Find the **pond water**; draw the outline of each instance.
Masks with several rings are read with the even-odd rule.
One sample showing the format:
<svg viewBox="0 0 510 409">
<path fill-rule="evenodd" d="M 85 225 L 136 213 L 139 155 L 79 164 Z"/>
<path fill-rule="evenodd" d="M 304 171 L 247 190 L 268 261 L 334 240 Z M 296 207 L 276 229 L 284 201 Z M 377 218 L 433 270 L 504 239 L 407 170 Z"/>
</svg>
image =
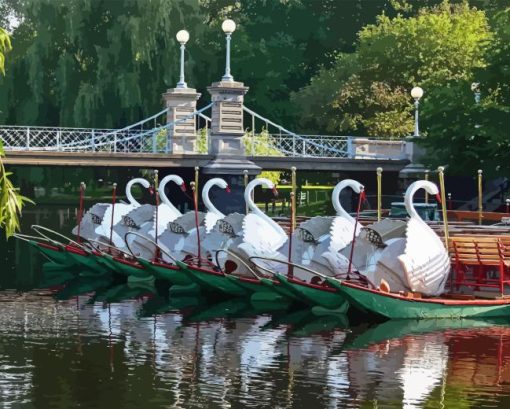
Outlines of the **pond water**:
<svg viewBox="0 0 510 409">
<path fill-rule="evenodd" d="M 124 283 L 111 276 L 75 278 L 77 272 L 44 267 L 42 258 L 24 243 L 12 240 L 0 244 L 0 407 L 5 408 L 263 408 L 510 408 L 510 323 L 464 320 L 439 320 L 367 324 L 352 316 L 317 317 L 308 309 L 279 311 L 241 299 L 207 300 L 197 297 L 168 298 L 160 288 Z M 22 228 L 28 233 L 30 224 L 40 223 L 67 233 L 73 224 L 75 209 L 52 206 L 26 210 Z"/>
</svg>

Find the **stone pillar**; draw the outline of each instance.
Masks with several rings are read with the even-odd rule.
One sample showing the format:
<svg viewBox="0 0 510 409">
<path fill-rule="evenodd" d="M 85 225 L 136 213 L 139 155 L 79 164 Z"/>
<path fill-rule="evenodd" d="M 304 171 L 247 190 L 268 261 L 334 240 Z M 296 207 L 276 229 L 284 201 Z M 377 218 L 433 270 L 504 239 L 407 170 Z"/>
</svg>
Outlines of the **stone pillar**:
<svg viewBox="0 0 510 409">
<path fill-rule="evenodd" d="M 167 109 L 168 107 L 167 123 L 175 122 L 188 116 L 196 111 L 196 103 L 202 94 L 196 92 L 196 89 L 190 88 L 172 88 L 167 90 L 163 95 Z M 196 129 L 196 117 L 194 116 L 168 128 L 167 152 L 172 153 L 196 153 L 196 144 L 197 140 Z"/>
<path fill-rule="evenodd" d="M 410 163 L 403 168 L 399 173 L 399 191 L 403 193 L 412 182 L 424 178 L 426 167 L 420 162 L 424 155 L 424 151 L 423 147 L 419 146 L 415 140 L 418 138 L 413 136 L 406 138 L 405 152 L 406 156 Z"/>
<path fill-rule="evenodd" d="M 244 171 L 247 170 L 249 175 L 253 176 L 260 173 L 262 169 L 247 159 L 245 149 L 242 140 L 245 130 L 243 120 L 244 114 L 243 110 L 244 96 L 249 88 L 240 82 L 232 81 L 220 81 L 212 84 L 208 89 L 213 103 L 211 117 L 211 125 L 209 145 L 209 153 L 215 157 L 203 168 L 203 173 L 221 177 L 225 179 L 231 188 L 230 200 L 221 207 L 224 212 L 231 212 L 235 211 L 244 213 L 245 205 L 243 197 L 244 189 Z M 211 198 L 215 193 L 211 192 Z"/>
</svg>

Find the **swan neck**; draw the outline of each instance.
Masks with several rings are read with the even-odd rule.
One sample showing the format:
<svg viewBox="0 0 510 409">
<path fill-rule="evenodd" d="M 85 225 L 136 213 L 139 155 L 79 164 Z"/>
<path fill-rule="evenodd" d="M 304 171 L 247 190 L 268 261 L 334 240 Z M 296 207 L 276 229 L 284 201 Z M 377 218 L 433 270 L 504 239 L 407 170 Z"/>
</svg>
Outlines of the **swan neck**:
<svg viewBox="0 0 510 409">
<path fill-rule="evenodd" d="M 413 200 L 415 194 L 418 190 L 422 188 L 423 187 L 419 184 L 415 182 L 408 188 L 405 195 L 404 202 L 406 210 L 412 220 L 413 219 L 418 220 L 424 223 L 422 219 L 417 212 L 414 206 Z"/>
<path fill-rule="evenodd" d="M 182 183 L 182 179 L 181 179 L 175 175 L 169 175 L 162 180 L 158 188 L 158 192 L 162 202 L 163 203 L 172 211 L 179 215 L 183 214 L 171 203 L 165 192 L 165 188 L 168 182 L 172 181 L 173 182 L 179 185 Z"/>
<path fill-rule="evenodd" d="M 135 184 L 139 184 L 143 185 L 148 182 L 144 179 L 140 178 L 136 178 L 129 181 L 126 186 L 126 195 L 128 202 L 132 205 L 136 206 L 140 206 L 140 204 L 134 197 L 132 193 L 132 188 Z"/>
<path fill-rule="evenodd" d="M 245 201 L 252 212 L 264 220 L 278 232 L 278 233 L 286 236 L 285 232 L 280 225 L 259 209 L 252 198 L 252 193 L 256 186 L 263 185 L 267 182 L 259 179 L 255 179 L 248 184 L 245 190 L 244 197 Z"/>
<path fill-rule="evenodd" d="M 337 215 L 338 216 L 346 219 L 352 223 L 355 223 L 355 219 L 343 208 L 340 202 L 340 198 L 341 192 L 350 184 L 346 181 L 342 181 L 336 185 L 333 191 L 332 196 L 332 203 Z"/>
<path fill-rule="evenodd" d="M 210 199 L 209 194 L 210 189 L 214 186 L 219 186 L 221 187 L 218 180 L 211 179 L 211 180 L 207 182 L 204 186 L 202 193 L 202 199 L 205 206 L 208 212 L 211 212 L 221 217 L 224 217 L 224 214 L 217 209 L 213 204 Z"/>
</svg>

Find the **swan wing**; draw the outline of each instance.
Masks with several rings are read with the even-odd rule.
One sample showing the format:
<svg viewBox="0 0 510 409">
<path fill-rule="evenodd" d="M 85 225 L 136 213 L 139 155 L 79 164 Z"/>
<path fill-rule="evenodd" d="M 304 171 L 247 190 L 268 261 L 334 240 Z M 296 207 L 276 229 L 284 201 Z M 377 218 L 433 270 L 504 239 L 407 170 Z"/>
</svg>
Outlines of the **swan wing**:
<svg viewBox="0 0 510 409">
<path fill-rule="evenodd" d="M 406 235 L 406 244 L 404 254 L 400 255 L 399 259 L 406 274 L 406 278 L 410 289 L 428 295 L 439 295 L 444 291 L 444 287 L 450 271 L 450 261 L 448 253 L 439 237 L 433 232 L 431 228 L 421 221 L 411 218 L 407 224 Z"/>
<path fill-rule="evenodd" d="M 206 231 L 206 226 L 200 226 L 198 230 L 194 228 L 185 238 L 182 250 L 185 253 L 194 256 L 198 256 L 198 235 L 199 235 L 201 243 L 200 242 L 201 252 L 201 257 L 204 257 L 204 250 L 203 241 L 205 237 Z"/>
<path fill-rule="evenodd" d="M 335 217 L 331 225 L 330 234 L 330 246 L 328 250 L 332 253 L 337 252 L 341 250 L 351 243 L 354 235 L 354 225 L 348 220 L 342 217 Z M 359 225 L 355 234 L 358 235 L 360 231 Z"/>
<path fill-rule="evenodd" d="M 262 253 L 272 253 L 284 245 L 287 239 L 288 238 L 278 232 L 266 221 L 254 213 L 251 213 L 245 217 L 243 221 L 243 241 L 253 247 L 255 251 Z"/>
<path fill-rule="evenodd" d="M 204 223 L 206 228 L 206 232 L 208 233 L 212 231 L 218 220 L 222 219 L 224 216 L 220 214 L 210 211 L 208 211 L 205 216 Z"/>
</svg>

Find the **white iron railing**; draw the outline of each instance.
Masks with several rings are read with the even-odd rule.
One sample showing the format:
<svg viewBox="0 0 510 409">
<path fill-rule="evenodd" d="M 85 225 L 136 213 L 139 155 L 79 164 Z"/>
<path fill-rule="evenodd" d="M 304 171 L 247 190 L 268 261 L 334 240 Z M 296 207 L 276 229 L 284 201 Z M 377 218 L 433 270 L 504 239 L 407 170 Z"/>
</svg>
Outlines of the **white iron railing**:
<svg viewBox="0 0 510 409">
<path fill-rule="evenodd" d="M 97 151 L 135 153 L 167 153 L 171 151 L 172 138 L 179 133 L 177 126 L 194 117 L 196 126 L 195 130 L 197 137 L 208 137 L 211 126 L 211 118 L 203 113 L 212 107 L 212 103 L 173 122 L 167 122 L 167 109 L 139 122 L 120 129 L 55 128 L 49 127 L 0 126 L 0 139 L 6 151 L 46 151 L 69 152 L 93 152 Z M 406 159 L 404 142 L 346 136 L 316 135 L 299 135 L 265 118 L 244 106 L 244 110 L 251 120 L 245 136 L 248 156 L 276 156 L 299 157 L 372 159 L 376 158 L 387 159 Z M 201 146 L 208 146 L 208 141 L 202 141 Z M 205 129 L 205 134 L 199 131 Z"/>
</svg>

